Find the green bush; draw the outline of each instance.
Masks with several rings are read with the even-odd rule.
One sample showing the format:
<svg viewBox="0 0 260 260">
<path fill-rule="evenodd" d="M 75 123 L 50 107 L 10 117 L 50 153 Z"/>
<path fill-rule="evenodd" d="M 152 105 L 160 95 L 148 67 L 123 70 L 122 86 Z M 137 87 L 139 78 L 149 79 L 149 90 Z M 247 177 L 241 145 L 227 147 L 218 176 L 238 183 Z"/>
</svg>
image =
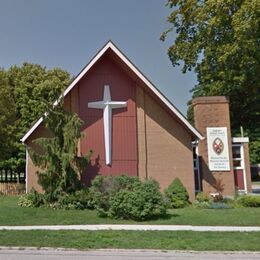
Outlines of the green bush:
<svg viewBox="0 0 260 260">
<path fill-rule="evenodd" d="M 135 177 L 129 177 L 125 175 L 120 175 L 122 176 L 98 176 L 92 181 L 92 185 L 90 189 L 90 195 L 92 199 L 93 204 L 95 208 L 98 212 L 100 216 L 107 216 L 109 210 L 111 205 L 111 200 L 120 190 L 125 189 L 131 189 L 131 187 L 135 182 L 139 182 L 139 179 Z"/>
<path fill-rule="evenodd" d="M 194 208 L 203 209 L 229 209 L 233 208 L 233 205 L 222 202 L 204 201 L 200 202 L 196 200 L 193 202 L 193 206 Z"/>
<path fill-rule="evenodd" d="M 233 207 L 229 204 L 227 204 L 223 202 L 211 202 L 213 203 L 209 203 L 209 207 L 207 208 L 212 209 L 230 209 Z"/>
<path fill-rule="evenodd" d="M 30 208 L 42 206 L 48 207 L 54 209 L 84 209 L 88 208 L 89 209 L 93 208 L 91 197 L 88 190 L 86 189 L 82 189 L 84 190 L 80 190 L 73 193 L 64 193 L 66 192 L 60 193 L 60 194 L 57 200 L 55 201 L 50 202 L 48 196 L 44 194 L 41 194 L 33 190 L 29 193 L 23 195 L 19 197 L 18 201 L 18 205 L 24 207 L 32 207 Z"/>
<path fill-rule="evenodd" d="M 208 193 L 204 192 L 199 192 L 196 196 L 196 200 L 199 202 L 208 202 L 212 201 L 212 199 L 210 195 Z"/>
<path fill-rule="evenodd" d="M 211 203 L 207 201 L 201 201 L 201 202 L 197 200 L 196 199 L 193 203 L 193 207 L 196 208 L 202 209 L 206 209 L 210 208 L 210 205 Z"/>
<path fill-rule="evenodd" d="M 181 182 L 177 177 L 169 186 L 165 191 L 165 195 L 169 203 L 170 207 L 175 208 L 181 208 L 185 207 L 189 205 L 189 195 L 186 189 Z"/>
<path fill-rule="evenodd" d="M 166 206 L 163 200 L 163 198 L 159 190 L 159 184 L 153 180 L 149 180 L 142 182 L 137 178 L 123 175 L 121 176 L 97 176 L 92 183 L 92 187 L 90 188 L 95 208 L 101 216 L 106 216 L 114 218 L 119 218 L 139 220 L 146 220 L 166 214 Z"/>
<path fill-rule="evenodd" d="M 44 195 L 39 193 L 33 189 L 32 188 L 31 192 L 30 192 L 19 197 L 18 201 L 18 205 L 24 207 L 28 207 L 32 208 L 35 207 L 39 207 L 45 204 L 45 200 Z"/>
<path fill-rule="evenodd" d="M 88 208 L 88 209 L 92 209 L 93 207 L 91 200 L 91 198 L 89 194 L 89 190 L 85 189 L 84 189 L 71 193 L 61 193 L 57 201 L 49 204 L 50 207 L 56 209 L 54 208 L 65 209 L 77 209 L 82 210 Z"/>
<path fill-rule="evenodd" d="M 260 207 L 260 196 L 248 195 L 243 195 L 245 196 L 238 197 L 237 202 L 244 207 Z"/>
</svg>

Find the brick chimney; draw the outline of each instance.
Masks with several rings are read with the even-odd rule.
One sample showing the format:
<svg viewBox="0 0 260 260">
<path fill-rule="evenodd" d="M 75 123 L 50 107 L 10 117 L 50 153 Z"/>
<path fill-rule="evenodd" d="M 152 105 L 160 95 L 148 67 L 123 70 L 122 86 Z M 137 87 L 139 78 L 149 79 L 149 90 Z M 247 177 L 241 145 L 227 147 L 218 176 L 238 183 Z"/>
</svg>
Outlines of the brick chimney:
<svg viewBox="0 0 260 260">
<path fill-rule="evenodd" d="M 232 144 L 230 123 L 229 106 L 229 98 L 222 96 L 210 96 L 208 97 L 198 97 L 193 100 L 194 116 L 195 127 L 201 132 L 205 139 L 199 142 L 198 147 L 199 156 L 200 160 L 200 168 L 202 183 L 202 187 L 203 191 L 211 193 L 216 191 L 213 186 L 216 182 L 216 181 L 220 179 L 224 185 L 224 195 L 234 195 L 235 191 L 234 178 L 233 172 L 232 151 Z M 216 128 L 221 127 L 226 127 L 227 131 L 228 152 L 229 156 L 230 170 L 228 171 L 211 171 L 209 168 L 208 156 L 207 135 L 207 127 L 212 127 Z"/>
</svg>

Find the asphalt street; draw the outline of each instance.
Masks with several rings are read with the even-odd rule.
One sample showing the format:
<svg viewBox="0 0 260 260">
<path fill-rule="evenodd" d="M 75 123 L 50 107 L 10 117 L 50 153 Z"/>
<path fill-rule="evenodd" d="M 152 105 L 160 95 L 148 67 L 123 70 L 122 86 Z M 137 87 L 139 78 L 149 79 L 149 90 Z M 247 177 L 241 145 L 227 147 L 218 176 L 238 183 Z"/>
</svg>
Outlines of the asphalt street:
<svg viewBox="0 0 260 260">
<path fill-rule="evenodd" d="M 117 249 L 105 250 L 99 250 L 81 251 L 75 250 L 53 249 L 28 249 L 22 248 L 18 249 L 14 249 L 0 248 L 0 260 L 69 260 L 128 260 L 149 260 L 147 259 L 156 260 L 164 260 L 174 259 L 183 260 L 188 259 L 199 260 L 203 259 L 212 260 L 225 260 L 229 259 L 234 260 L 242 259 L 253 260 L 260 259 L 260 252 L 203 252 L 181 251 L 172 251 L 150 250 L 121 250 Z"/>
</svg>

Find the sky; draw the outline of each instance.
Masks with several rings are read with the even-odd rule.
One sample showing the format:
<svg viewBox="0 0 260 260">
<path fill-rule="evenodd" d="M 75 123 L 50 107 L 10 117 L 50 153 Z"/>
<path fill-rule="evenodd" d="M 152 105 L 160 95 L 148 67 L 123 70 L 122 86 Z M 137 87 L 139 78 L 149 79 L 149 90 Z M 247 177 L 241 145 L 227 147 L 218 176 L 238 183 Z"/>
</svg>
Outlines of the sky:
<svg viewBox="0 0 260 260">
<path fill-rule="evenodd" d="M 167 55 L 167 50 L 174 41 L 174 34 L 169 35 L 165 42 L 160 41 L 160 34 L 170 26 L 166 20 L 171 11 L 166 5 L 167 0 L 0 0 L 0 67 L 7 69 L 14 64 L 20 66 L 24 62 L 36 63 L 49 68 L 59 67 L 67 71 L 73 76 L 77 75 L 80 71 L 103 46 L 108 40 L 112 40 L 116 45 L 168 99 L 186 116 L 187 103 L 191 98 L 190 91 L 196 83 L 196 76 L 192 71 L 184 75 L 181 71 L 181 67 L 173 67 Z"/>
</svg>

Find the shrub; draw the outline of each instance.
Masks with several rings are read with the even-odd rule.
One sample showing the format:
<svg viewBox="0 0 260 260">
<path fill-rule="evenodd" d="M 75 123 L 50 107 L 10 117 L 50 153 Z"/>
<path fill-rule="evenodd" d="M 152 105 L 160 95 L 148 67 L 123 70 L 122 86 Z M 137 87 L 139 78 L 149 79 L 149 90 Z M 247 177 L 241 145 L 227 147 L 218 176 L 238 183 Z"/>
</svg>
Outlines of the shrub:
<svg viewBox="0 0 260 260">
<path fill-rule="evenodd" d="M 246 195 L 242 196 L 237 199 L 238 204 L 242 205 L 244 207 L 260 207 L 260 196 Z"/>
<path fill-rule="evenodd" d="M 165 195 L 168 200 L 171 207 L 174 208 L 181 208 L 185 207 L 189 205 L 189 195 L 186 189 L 181 182 L 177 177 L 169 186 L 165 191 Z"/>
<path fill-rule="evenodd" d="M 65 209 L 67 210 L 72 209 L 76 209 L 83 210 L 88 208 L 89 209 L 93 209 L 93 206 L 89 192 L 89 190 L 85 189 L 84 189 L 71 193 L 61 193 L 57 201 L 51 202 L 46 205 L 48 207 L 55 209 Z"/>
<path fill-rule="evenodd" d="M 210 195 L 208 193 L 204 192 L 199 192 L 196 196 L 196 200 L 199 202 L 208 202 L 212 201 L 212 199 Z"/>
<path fill-rule="evenodd" d="M 209 203 L 209 207 L 207 208 L 212 209 L 230 209 L 233 207 L 229 204 L 227 204 L 223 202 L 211 202 L 213 203 Z"/>
<path fill-rule="evenodd" d="M 194 208 L 205 209 L 228 209 L 233 208 L 233 205 L 222 202 L 214 202 L 204 201 L 200 202 L 196 200 L 195 202 L 194 200 L 193 206 Z"/>
<path fill-rule="evenodd" d="M 18 201 L 18 205 L 24 207 L 39 207 L 43 205 L 44 205 L 45 201 L 44 195 L 39 193 L 33 189 L 32 188 L 31 192 L 30 192 L 19 197 Z"/>
<path fill-rule="evenodd" d="M 125 175 L 120 175 L 122 176 L 98 176 L 92 181 L 92 185 L 90 189 L 90 195 L 92 199 L 94 207 L 98 212 L 100 216 L 107 216 L 107 214 L 110 208 L 111 204 L 111 200 L 120 190 L 125 189 L 131 189 L 135 182 L 139 182 L 139 179 L 135 177 L 129 177 Z"/>
<path fill-rule="evenodd" d="M 19 197 L 18 201 L 18 205 L 24 207 L 32 207 L 30 208 L 42 206 L 48 207 L 54 209 L 87 209 L 85 208 L 93 209 L 93 206 L 91 198 L 87 189 L 82 189 L 84 190 L 80 190 L 73 193 L 60 193 L 60 195 L 56 201 L 49 201 L 49 197 L 45 194 L 41 194 L 33 190 L 29 193 L 23 195 Z"/>
<path fill-rule="evenodd" d="M 90 188 L 95 208 L 96 208 L 100 216 L 107 216 L 115 218 L 119 218 L 139 220 L 146 220 L 166 214 L 166 207 L 159 189 L 159 184 L 153 180 L 149 180 L 142 182 L 137 178 L 123 175 L 121 176 L 97 176 L 92 183 L 92 187 Z"/>
<path fill-rule="evenodd" d="M 206 209 L 210 208 L 210 202 L 206 201 L 203 201 L 201 202 L 197 200 L 196 199 L 193 203 L 193 207 L 196 208 L 202 209 Z"/>
</svg>

